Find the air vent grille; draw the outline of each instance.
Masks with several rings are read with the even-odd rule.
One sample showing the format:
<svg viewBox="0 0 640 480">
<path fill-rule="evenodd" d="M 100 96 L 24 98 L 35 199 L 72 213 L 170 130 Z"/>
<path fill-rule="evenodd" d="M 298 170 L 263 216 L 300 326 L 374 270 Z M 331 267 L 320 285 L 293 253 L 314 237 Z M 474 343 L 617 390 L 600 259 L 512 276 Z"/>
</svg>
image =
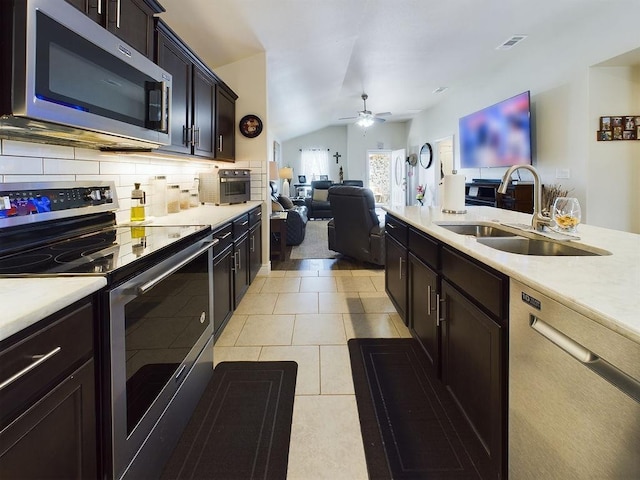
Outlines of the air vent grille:
<svg viewBox="0 0 640 480">
<path fill-rule="evenodd" d="M 498 50 L 505 50 L 513 48 L 514 46 L 522 41 L 527 38 L 527 35 L 514 35 L 508 39 L 496 48 Z"/>
</svg>

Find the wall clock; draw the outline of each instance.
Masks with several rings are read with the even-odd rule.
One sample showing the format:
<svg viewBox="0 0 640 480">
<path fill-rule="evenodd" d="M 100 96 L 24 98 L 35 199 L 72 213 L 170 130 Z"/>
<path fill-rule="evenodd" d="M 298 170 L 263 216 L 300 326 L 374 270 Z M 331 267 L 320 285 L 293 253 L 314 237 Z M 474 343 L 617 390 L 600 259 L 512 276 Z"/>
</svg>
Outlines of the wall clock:
<svg viewBox="0 0 640 480">
<path fill-rule="evenodd" d="M 248 138 L 254 138 L 260 135 L 263 129 L 263 125 L 261 119 L 255 115 L 249 114 L 251 115 L 246 115 L 240 120 L 239 124 L 239 128 L 242 135 Z"/>
<path fill-rule="evenodd" d="M 432 146 L 427 142 L 421 147 L 420 152 L 420 164 L 423 168 L 427 169 L 431 166 L 433 159 L 433 155 Z"/>
</svg>

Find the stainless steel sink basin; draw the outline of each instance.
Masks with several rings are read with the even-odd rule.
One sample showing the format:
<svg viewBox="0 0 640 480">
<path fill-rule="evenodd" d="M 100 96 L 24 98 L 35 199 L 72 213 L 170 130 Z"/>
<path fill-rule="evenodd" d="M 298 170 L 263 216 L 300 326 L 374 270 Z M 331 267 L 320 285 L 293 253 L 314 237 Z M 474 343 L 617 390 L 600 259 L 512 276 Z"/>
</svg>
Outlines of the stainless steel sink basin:
<svg viewBox="0 0 640 480">
<path fill-rule="evenodd" d="M 499 225 L 488 222 L 480 223 L 436 223 L 441 227 L 458 234 L 477 237 L 477 242 L 495 249 L 515 254 L 539 256 L 595 256 L 612 255 L 608 251 L 568 241 L 561 241 L 553 240 L 543 237 L 532 231 L 525 231 L 508 226 Z"/>
<path fill-rule="evenodd" d="M 441 227 L 458 234 L 465 235 L 469 235 L 477 237 L 514 237 L 516 234 L 493 225 L 473 224 L 437 224 Z"/>
<path fill-rule="evenodd" d="M 541 256 L 595 256 L 610 255 L 611 253 L 606 251 L 594 248 L 586 248 L 565 242 L 558 242 L 549 240 L 528 238 L 519 236 L 504 238 L 478 238 L 477 242 L 495 249 L 515 254 Z"/>
</svg>

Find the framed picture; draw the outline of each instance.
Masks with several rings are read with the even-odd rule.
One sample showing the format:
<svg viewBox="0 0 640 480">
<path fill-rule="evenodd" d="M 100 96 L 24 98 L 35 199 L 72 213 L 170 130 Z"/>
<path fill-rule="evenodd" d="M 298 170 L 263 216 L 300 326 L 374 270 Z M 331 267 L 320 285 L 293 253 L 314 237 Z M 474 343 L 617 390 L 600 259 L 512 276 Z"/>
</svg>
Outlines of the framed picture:
<svg viewBox="0 0 640 480">
<path fill-rule="evenodd" d="M 330 179 L 328 177 L 328 175 L 319 175 L 319 180 L 326 180 Z"/>
<path fill-rule="evenodd" d="M 640 140 L 640 116 L 634 115 L 628 115 L 624 116 L 604 116 L 600 117 L 599 126 L 600 128 L 597 132 L 597 140 L 600 141 L 623 140 Z"/>
<path fill-rule="evenodd" d="M 306 184 L 306 175 L 298 175 L 298 183 L 302 184 Z"/>
<path fill-rule="evenodd" d="M 260 135 L 263 129 L 263 125 L 261 119 L 255 115 L 246 115 L 239 121 L 239 129 L 242 135 L 248 138 L 254 138 Z"/>
</svg>

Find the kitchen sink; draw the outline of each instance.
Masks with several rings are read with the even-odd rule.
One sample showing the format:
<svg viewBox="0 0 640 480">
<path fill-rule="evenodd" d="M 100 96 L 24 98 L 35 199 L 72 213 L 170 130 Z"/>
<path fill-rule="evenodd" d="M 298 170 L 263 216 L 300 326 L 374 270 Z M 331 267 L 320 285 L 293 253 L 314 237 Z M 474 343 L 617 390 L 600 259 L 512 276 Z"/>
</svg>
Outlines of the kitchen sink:
<svg viewBox="0 0 640 480">
<path fill-rule="evenodd" d="M 441 227 L 458 234 L 465 235 L 469 235 L 477 237 L 514 237 L 516 234 L 493 225 L 473 224 L 437 224 Z"/>
<path fill-rule="evenodd" d="M 511 253 L 526 255 L 543 256 L 595 256 L 610 255 L 611 253 L 607 251 L 590 247 L 587 248 L 566 242 L 560 242 L 543 239 L 537 239 L 517 236 L 511 237 L 495 238 L 486 237 L 477 239 L 477 242 L 495 249 Z"/>
<path fill-rule="evenodd" d="M 512 227 L 507 227 L 486 222 L 480 223 L 436 223 L 441 227 L 458 234 L 477 237 L 477 242 L 495 249 L 515 254 L 539 256 L 595 256 L 612 255 L 608 251 L 568 241 L 557 241 L 543 237 L 532 231 L 521 231 Z"/>
</svg>

